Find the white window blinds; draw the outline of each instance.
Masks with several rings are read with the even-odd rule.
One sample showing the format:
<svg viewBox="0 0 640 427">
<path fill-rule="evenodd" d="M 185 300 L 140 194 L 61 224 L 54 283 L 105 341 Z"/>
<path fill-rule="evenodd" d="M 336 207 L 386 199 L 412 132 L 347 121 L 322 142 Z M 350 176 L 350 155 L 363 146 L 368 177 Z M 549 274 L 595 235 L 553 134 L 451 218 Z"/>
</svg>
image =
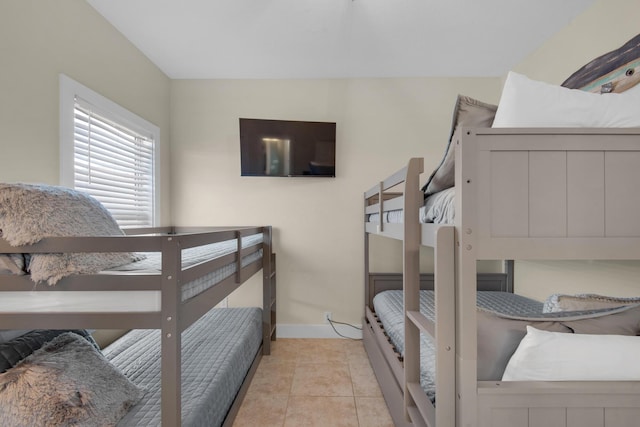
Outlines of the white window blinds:
<svg viewBox="0 0 640 427">
<path fill-rule="evenodd" d="M 90 194 L 100 201 L 111 213 L 121 227 L 149 227 L 154 225 L 154 141 L 152 135 L 143 135 L 96 112 L 92 105 L 76 96 L 74 103 L 74 187 Z"/>
</svg>

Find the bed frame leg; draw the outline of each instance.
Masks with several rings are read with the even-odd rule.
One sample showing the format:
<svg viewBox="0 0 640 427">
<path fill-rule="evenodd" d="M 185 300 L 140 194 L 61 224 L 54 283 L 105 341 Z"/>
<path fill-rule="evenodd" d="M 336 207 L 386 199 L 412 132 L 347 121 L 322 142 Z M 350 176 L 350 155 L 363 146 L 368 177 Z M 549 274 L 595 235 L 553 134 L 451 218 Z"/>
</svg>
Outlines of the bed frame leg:
<svg viewBox="0 0 640 427">
<path fill-rule="evenodd" d="M 514 260 L 504 260 L 504 272 L 506 275 L 506 287 L 505 291 L 512 293 L 514 292 L 514 272 L 515 265 Z"/>
<path fill-rule="evenodd" d="M 273 251 L 272 240 L 272 226 L 264 227 L 263 242 L 263 263 L 262 267 L 263 271 L 263 350 L 262 355 L 268 355 L 271 353 L 271 341 L 276 341 L 276 255 Z"/>
</svg>

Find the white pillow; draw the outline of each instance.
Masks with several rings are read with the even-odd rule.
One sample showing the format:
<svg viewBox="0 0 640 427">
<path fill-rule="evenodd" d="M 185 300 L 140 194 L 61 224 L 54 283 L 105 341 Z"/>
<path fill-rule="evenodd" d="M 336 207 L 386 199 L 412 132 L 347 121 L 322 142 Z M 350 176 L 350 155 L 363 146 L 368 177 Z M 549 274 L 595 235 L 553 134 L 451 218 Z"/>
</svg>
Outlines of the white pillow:
<svg viewBox="0 0 640 427">
<path fill-rule="evenodd" d="M 527 325 L 527 333 L 512 356 L 502 377 L 502 381 L 599 381 L 640 380 L 640 365 L 637 360 L 640 349 L 640 337 L 634 336 L 577 334 L 542 331 Z"/>
<path fill-rule="evenodd" d="M 529 79 L 525 76 L 514 72 L 509 72 L 504 87 L 492 127 L 640 127 L 640 90 L 633 90 L 621 93 L 600 94 L 567 88 Z"/>
</svg>

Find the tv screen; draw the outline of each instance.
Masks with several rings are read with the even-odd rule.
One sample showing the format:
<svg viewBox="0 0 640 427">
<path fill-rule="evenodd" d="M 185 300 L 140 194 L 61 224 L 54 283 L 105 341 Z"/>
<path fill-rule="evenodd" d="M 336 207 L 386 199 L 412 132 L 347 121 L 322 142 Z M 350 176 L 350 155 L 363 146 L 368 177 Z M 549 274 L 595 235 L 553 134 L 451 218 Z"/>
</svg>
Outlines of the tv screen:
<svg viewBox="0 0 640 427">
<path fill-rule="evenodd" d="M 336 123 L 326 122 L 292 121 L 240 118 L 241 176 L 310 177 L 335 177 L 335 151 Z"/>
</svg>

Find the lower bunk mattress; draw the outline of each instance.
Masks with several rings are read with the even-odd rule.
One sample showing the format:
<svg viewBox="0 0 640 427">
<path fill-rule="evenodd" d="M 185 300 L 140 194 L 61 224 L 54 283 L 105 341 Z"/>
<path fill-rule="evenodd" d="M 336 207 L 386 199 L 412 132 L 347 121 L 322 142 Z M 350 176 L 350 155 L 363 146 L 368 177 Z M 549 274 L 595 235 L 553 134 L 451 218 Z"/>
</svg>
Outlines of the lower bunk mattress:
<svg viewBox="0 0 640 427">
<path fill-rule="evenodd" d="M 259 350 L 262 340 L 262 309 L 253 308 L 225 308 L 213 309 L 182 333 L 182 425 L 186 427 L 205 426 L 221 426 Z M 118 426 L 159 426 L 161 422 L 161 383 L 160 330 L 133 330 L 103 350 L 105 357 L 136 385 L 145 391 L 144 397 L 119 421 Z"/>
<path fill-rule="evenodd" d="M 389 290 L 377 294 L 373 300 L 375 311 L 384 328 L 385 332 L 398 353 L 403 354 L 404 340 L 403 290 Z M 477 306 L 495 312 L 516 316 L 540 316 L 543 312 L 544 303 L 511 293 L 494 291 L 477 291 Z M 434 343 L 430 336 L 421 333 L 420 343 L 421 373 L 421 385 L 428 397 L 435 403 L 435 361 L 433 355 L 435 351 Z M 430 319 L 435 321 L 434 300 L 434 291 L 426 290 L 420 290 L 420 312 Z"/>
</svg>

